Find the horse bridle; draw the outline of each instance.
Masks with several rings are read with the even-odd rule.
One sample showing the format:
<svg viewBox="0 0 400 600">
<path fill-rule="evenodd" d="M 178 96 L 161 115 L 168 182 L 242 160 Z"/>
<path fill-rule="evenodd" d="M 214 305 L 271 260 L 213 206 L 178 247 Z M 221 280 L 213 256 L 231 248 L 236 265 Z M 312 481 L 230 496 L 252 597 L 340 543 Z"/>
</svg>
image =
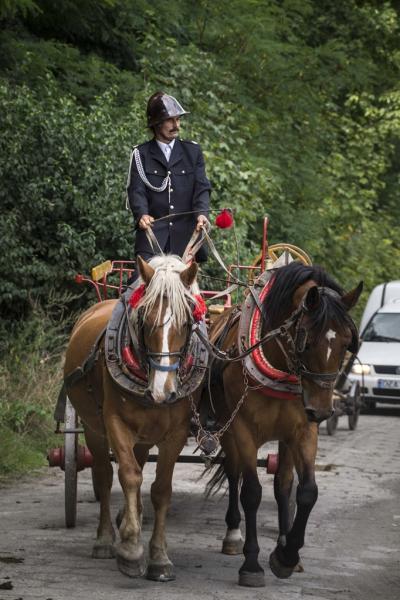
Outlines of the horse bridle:
<svg viewBox="0 0 400 600">
<path fill-rule="evenodd" d="M 292 321 L 288 327 L 285 323 L 280 327 L 280 335 L 275 338 L 275 340 L 285 357 L 289 373 L 301 377 L 308 379 L 323 389 L 333 389 L 335 382 L 340 371 L 340 369 L 334 372 L 326 373 L 321 373 L 310 371 L 304 364 L 299 356 L 304 350 L 307 342 L 308 332 L 304 327 L 300 327 L 306 309 L 303 305 L 296 323 L 294 335 L 292 335 L 290 329 Z M 282 340 L 286 343 L 286 349 Z"/>
<path fill-rule="evenodd" d="M 185 357 L 189 346 L 192 333 L 192 326 L 188 327 L 187 335 L 184 343 L 182 347 L 179 351 L 167 352 L 154 352 L 147 349 L 144 343 L 144 325 L 142 317 L 143 310 L 140 306 L 138 310 L 137 321 L 139 352 L 139 358 L 144 366 L 148 371 L 148 367 L 161 372 L 169 372 L 178 371 L 182 365 L 182 361 Z M 161 363 L 162 358 L 170 358 L 172 357 L 178 357 L 177 361 L 171 364 L 163 365 Z M 164 326 L 167 322 L 154 326 L 154 329 Z M 159 359 L 159 362 L 154 359 Z"/>
<path fill-rule="evenodd" d="M 299 307 L 280 328 L 280 333 L 275 339 L 283 354 L 286 360 L 289 372 L 291 374 L 308 379 L 323 389 L 333 390 L 338 376 L 341 370 L 343 362 L 337 371 L 328 373 L 321 373 L 310 371 L 304 364 L 298 355 L 304 352 L 308 337 L 308 332 L 305 327 L 301 327 L 302 322 L 304 315 L 308 311 L 304 298 Z M 318 287 L 319 292 L 325 293 L 335 298 L 340 299 L 340 294 L 329 288 L 323 287 Z M 351 318 L 347 314 L 348 323 L 353 335 L 352 346 L 353 343 L 356 327 Z M 295 324 L 294 335 L 290 331 Z M 286 349 L 282 342 L 281 337 L 286 343 Z"/>
</svg>

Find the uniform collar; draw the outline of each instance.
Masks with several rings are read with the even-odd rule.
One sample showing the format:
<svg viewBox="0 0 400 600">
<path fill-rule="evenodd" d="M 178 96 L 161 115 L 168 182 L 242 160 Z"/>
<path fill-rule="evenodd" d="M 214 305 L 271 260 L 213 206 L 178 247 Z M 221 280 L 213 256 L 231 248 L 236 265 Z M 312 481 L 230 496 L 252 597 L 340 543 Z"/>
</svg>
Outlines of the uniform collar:
<svg viewBox="0 0 400 600">
<path fill-rule="evenodd" d="M 153 137 L 150 144 L 150 150 L 153 157 L 164 165 L 168 169 L 175 164 L 181 159 L 183 155 L 182 144 L 178 138 L 174 140 L 174 144 L 172 149 L 170 159 L 168 163 L 165 156 L 165 155 L 159 144 L 160 142 Z"/>
<path fill-rule="evenodd" d="M 157 139 L 156 140 L 156 141 L 158 145 L 164 154 L 165 154 L 165 147 L 168 146 L 169 146 L 171 150 L 171 155 L 175 143 L 175 139 L 174 139 L 169 143 L 165 143 Z"/>
</svg>

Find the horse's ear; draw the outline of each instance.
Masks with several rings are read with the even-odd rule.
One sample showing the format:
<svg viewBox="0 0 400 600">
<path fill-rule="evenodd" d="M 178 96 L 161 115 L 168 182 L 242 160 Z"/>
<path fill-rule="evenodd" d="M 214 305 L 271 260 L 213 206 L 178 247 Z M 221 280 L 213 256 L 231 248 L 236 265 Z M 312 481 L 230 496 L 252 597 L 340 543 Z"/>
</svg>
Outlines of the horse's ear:
<svg viewBox="0 0 400 600">
<path fill-rule="evenodd" d="M 318 288 L 319 287 L 315 285 L 308 290 L 304 298 L 304 299 L 303 303 L 306 310 L 311 311 L 315 310 L 319 306 L 320 300 L 320 294 Z"/>
<path fill-rule="evenodd" d="M 342 303 L 344 304 L 347 311 L 348 311 L 354 307 L 358 301 L 361 293 L 363 289 L 363 281 L 360 281 L 360 282 L 357 287 L 343 296 L 341 298 Z"/>
<path fill-rule="evenodd" d="M 198 265 L 197 263 L 193 261 L 190 266 L 180 273 L 180 276 L 181 280 L 186 287 L 190 287 L 196 278 L 198 270 Z"/>
<path fill-rule="evenodd" d="M 140 275 L 142 279 L 146 286 L 149 284 L 155 272 L 155 271 L 139 254 L 137 257 L 137 264 Z"/>
</svg>

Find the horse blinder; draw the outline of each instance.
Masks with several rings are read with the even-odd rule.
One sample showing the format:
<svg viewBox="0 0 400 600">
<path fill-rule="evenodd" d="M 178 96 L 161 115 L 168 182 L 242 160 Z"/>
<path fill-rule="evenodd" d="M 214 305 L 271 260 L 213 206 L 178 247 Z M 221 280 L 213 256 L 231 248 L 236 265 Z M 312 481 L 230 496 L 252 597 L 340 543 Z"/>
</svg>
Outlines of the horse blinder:
<svg viewBox="0 0 400 600">
<path fill-rule="evenodd" d="M 359 349 L 360 343 L 358 331 L 356 326 L 352 319 L 349 325 L 352 336 L 352 339 L 350 344 L 348 347 L 348 351 L 352 353 L 353 354 L 357 354 Z"/>
<path fill-rule="evenodd" d="M 305 350 L 308 338 L 308 334 L 307 330 L 303 327 L 301 327 L 297 330 L 296 335 L 295 344 L 296 352 L 300 354 L 302 354 Z"/>
</svg>

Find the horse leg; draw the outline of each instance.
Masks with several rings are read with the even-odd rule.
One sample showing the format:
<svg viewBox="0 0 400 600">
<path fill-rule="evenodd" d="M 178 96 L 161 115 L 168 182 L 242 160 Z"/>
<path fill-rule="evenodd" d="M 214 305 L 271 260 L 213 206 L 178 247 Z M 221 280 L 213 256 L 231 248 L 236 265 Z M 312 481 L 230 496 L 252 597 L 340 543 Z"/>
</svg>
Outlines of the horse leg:
<svg viewBox="0 0 400 600">
<path fill-rule="evenodd" d="M 134 435 L 128 427 L 113 414 L 113 418 L 106 419 L 108 436 L 118 464 L 118 474 L 125 498 L 125 509 L 119 531 L 121 540 L 116 546 L 116 555 L 118 568 L 123 573 L 131 577 L 138 577 L 144 574 L 145 568 L 145 561 L 143 547 L 140 537 L 141 531 L 138 502 L 138 495 L 142 482 L 142 470 L 134 455 L 133 449 L 135 442 Z"/>
<path fill-rule="evenodd" d="M 148 458 L 148 454 L 152 446 L 148 445 L 141 444 L 134 447 L 134 454 L 137 461 L 139 465 L 142 470 Z M 143 510 L 143 505 L 141 495 L 141 491 L 139 487 L 137 494 L 137 503 L 140 523 L 142 526 Z M 125 505 L 118 512 L 116 518 L 116 523 L 119 530 L 124 516 L 125 510 Z"/>
<path fill-rule="evenodd" d="M 158 445 L 159 451 L 156 470 L 156 477 L 151 487 L 151 498 L 155 515 L 153 531 L 149 544 L 149 560 L 146 574 L 146 578 L 152 580 L 162 582 L 170 581 L 175 579 L 173 564 L 170 560 L 167 554 L 167 546 L 165 532 L 167 512 L 169 507 L 172 493 L 172 477 L 176 461 L 187 439 L 187 431 L 184 430 L 171 439 L 164 441 Z"/>
<path fill-rule="evenodd" d="M 287 578 L 292 574 L 299 562 L 299 551 L 303 546 L 306 526 L 309 516 L 318 496 L 318 488 L 315 479 L 315 461 L 317 449 L 318 431 L 316 423 L 309 423 L 296 443 L 290 445 L 299 479 L 296 498 L 297 502 L 297 511 L 293 525 L 286 537 L 286 545 L 278 544 L 270 556 L 269 564 L 272 571 L 278 578 Z"/>
<path fill-rule="evenodd" d="M 261 587 L 265 586 L 265 582 L 264 571 L 258 562 L 259 548 L 257 536 L 257 513 L 261 500 L 262 492 L 262 488 L 257 475 L 257 448 L 250 433 L 242 423 L 238 417 L 233 425 L 237 449 L 240 450 L 240 462 L 243 466 L 242 473 L 243 480 L 240 495 L 241 502 L 245 516 L 245 542 L 243 548 L 243 552 L 245 559 L 243 564 L 239 570 L 239 585 L 251 587 Z"/>
<path fill-rule="evenodd" d="M 278 544 L 286 546 L 286 537 L 293 523 L 293 519 L 289 509 L 289 501 L 292 489 L 293 481 L 293 473 L 294 461 L 289 449 L 284 442 L 279 442 L 279 462 L 278 469 L 274 477 L 274 495 L 278 508 L 278 519 L 279 529 Z"/>
<path fill-rule="evenodd" d="M 296 508 L 295 499 L 296 489 L 292 488 L 295 484 L 297 489 L 297 476 L 295 481 L 293 472 L 294 466 L 294 461 L 289 448 L 284 442 L 279 442 L 279 459 L 278 470 L 274 478 L 274 494 L 278 509 L 278 515 L 279 533 L 277 543 L 282 546 L 286 546 L 286 537 L 292 526 L 294 521 Z M 300 560 L 295 569 L 296 572 L 303 572 L 304 570 Z"/>
<path fill-rule="evenodd" d="M 89 449 L 93 457 L 93 481 L 100 500 L 100 508 L 99 523 L 97 531 L 97 537 L 92 550 L 92 558 L 115 558 L 114 540 L 115 542 L 115 532 L 111 522 L 110 503 L 110 498 L 113 476 L 113 469 L 110 460 L 108 439 L 104 436 L 97 434 L 87 427 L 85 427 L 85 438 Z"/>
<path fill-rule="evenodd" d="M 243 549 L 243 540 L 240 529 L 241 514 L 239 508 L 239 460 L 237 451 L 232 436 L 226 433 L 223 443 L 223 448 L 226 456 L 223 465 L 224 470 L 228 479 L 229 499 L 228 507 L 225 518 L 227 529 L 222 546 L 222 553 L 229 555 L 237 555 L 242 553 Z"/>
</svg>

